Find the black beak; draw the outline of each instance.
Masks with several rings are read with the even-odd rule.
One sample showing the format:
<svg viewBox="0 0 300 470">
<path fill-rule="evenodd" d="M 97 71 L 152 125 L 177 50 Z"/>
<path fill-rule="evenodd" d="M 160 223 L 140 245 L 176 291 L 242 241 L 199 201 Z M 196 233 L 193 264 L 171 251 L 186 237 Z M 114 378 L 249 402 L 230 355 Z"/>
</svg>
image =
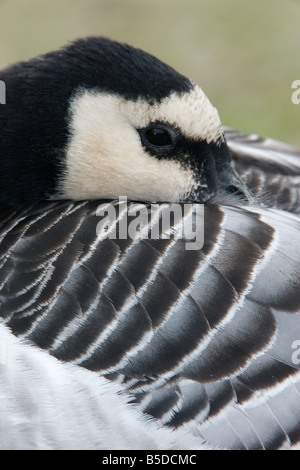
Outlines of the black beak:
<svg viewBox="0 0 300 470">
<path fill-rule="evenodd" d="M 225 139 L 218 143 L 207 143 L 206 141 L 188 142 L 188 147 L 190 150 L 190 162 L 195 172 L 199 184 L 195 190 L 188 197 L 184 202 L 191 202 L 204 203 L 215 197 L 220 197 L 222 203 L 222 196 L 226 202 L 225 196 L 230 195 L 237 198 L 241 201 L 247 203 L 256 203 L 255 198 L 245 183 L 241 179 L 234 168 L 232 162 L 232 156 Z"/>
<path fill-rule="evenodd" d="M 230 163 L 227 163 L 217 177 L 217 192 L 220 196 L 225 195 L 233 195 L 237 196 L 241 200 L 248 203 L 255 203 L 256 199 L 247 186 L 242 180 Z"/>
</svg>

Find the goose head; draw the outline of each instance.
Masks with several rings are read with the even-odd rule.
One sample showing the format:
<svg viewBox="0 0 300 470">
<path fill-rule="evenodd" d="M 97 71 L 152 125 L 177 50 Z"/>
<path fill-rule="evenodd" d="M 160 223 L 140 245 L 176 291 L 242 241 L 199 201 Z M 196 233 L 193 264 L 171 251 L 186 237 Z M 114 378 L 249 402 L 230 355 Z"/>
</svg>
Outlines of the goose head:
<svg viewBox="0 0 300 470">
<path fill-rule="evenodd" d="M 204 203 L 217 194 L 237 193 L 247 199 L 251 197 L 249 191 L 234 170 L 218 112 L 199 86 L 156 58 L 136 48 L 103 38 L 89 38 L 79 40 L 62 49 L 32 60 L 14 65 L 1 73 L 0 78 L 6 85 L 6 104 L 0 107 L 1 206 L 42 199 L 114 199 L 121 195 L 137 201 L 158 202 L 193 202 Z"/>
</svg>

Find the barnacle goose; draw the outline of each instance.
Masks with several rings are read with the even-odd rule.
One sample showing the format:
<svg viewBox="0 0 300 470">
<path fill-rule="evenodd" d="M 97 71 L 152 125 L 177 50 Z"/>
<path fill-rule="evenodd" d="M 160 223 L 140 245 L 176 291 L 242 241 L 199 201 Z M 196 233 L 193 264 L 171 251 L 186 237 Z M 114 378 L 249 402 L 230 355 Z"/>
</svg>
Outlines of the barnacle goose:
<svg viewBox="0 0 300 470">
<path fill-rule="evenodd" d="M 106 39 L 87 38 L 46 56 L 13 66 L 0 74 L 7 87 L 7 104 L 0 108 L 1 199 L 0 249 L 0 448 L 59 449 L 63 448 L 118 449 L 295 449 L 300 442 L 300 347 L 300 288 L 299 204 L 300 152 L 276 141 L 249 136 L 222 127 L 216 111 L 199 87 L 147 53 Z M 129 197 L 129 207 L 137 202 L 204 203 L 204 244 L 200 250 L 186 250 L 184 238 L 134 239 L 113 239 L 96 234 L 98 203 L 114 203 L 121 194 Z M 116 227 L 122 223 L 122 210 L 115 220 Z"/>
</svg>

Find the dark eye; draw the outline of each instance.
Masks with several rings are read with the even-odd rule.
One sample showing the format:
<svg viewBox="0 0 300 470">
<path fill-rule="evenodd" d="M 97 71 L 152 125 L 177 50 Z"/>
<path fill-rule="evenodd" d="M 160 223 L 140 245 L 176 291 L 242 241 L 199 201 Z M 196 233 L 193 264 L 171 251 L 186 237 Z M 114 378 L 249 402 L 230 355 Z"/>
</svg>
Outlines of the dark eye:
<svg viewBox="0 0 300 470">
<path fill-rule="evenodd" d="M 178 131 L 172 127 L 167 125 L 164 123 L 152 123 L 147 127 L 139 130 L 140 135 L 142 143 L 147 149 L 150 153 L 156 156 L 167 156 L 169 152 L 173 150 L 179 137 Z"/>
<path fill-rule="evenodd" d="M 172 145 L 172 139 L 170 135 L 167 130 L 158 127 L 154 127 L 147 130 L 144 135 L 145 141 L 149 143 L 154 146 L 161 147 L 169 146 Z"/>
</svg>

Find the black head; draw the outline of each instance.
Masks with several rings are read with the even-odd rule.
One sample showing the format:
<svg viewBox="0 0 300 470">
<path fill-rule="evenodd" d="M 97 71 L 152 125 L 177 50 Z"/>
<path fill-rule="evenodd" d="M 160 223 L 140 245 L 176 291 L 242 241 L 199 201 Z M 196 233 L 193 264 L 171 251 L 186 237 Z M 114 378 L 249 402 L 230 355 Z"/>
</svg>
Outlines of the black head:
<svg viewBox="0 0 300 470">
<path fill-rule="evenodd" d="M 229 174 L 234 178 L 230 183 L 232 187 L 238 187 L 241 182 L 230 172 L 230 158 L 218 114 L 199 87 L 156 58 L 138 49 L 103 38 L 90 38 L 79 40 L 65 48 L 26 62 L 17 64 L 0 73 L 0 79 L 6 83 L 6 104 L 0 106 L 0 171 L 1 185 L 0 194 L 1 206 L 47 198 L 114 198 L 125 194 L 131 199 L 153 201 L 195 200 L 203 203 L 215 194 L 222 179 L 219 175 Z M 220 186 L 229 186 L 228 177 Z"/>
</svg>

